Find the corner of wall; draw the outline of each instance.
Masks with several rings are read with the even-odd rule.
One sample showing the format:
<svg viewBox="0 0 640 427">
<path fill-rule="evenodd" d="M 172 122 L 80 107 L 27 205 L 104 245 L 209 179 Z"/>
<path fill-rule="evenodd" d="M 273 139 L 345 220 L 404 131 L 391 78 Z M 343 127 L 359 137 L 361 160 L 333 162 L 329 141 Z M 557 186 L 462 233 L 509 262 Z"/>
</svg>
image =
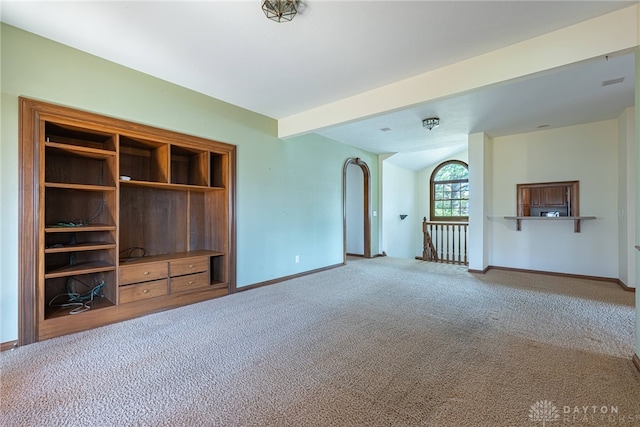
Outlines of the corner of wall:
<svg viewBox="0 0 640 427">
<path fill-rule="evenodd" d="M 634 240 L 628 237 L 636 235 L 636 226 L 635 222 L 636 212 L 636 173 L 635 162 L 636 154 L 634 108 L 629 107 L 622 112 L 618 118 L 618 254 L 618 279 L 630 287 L 636 288 L 636 251 L 634 247 Z"/>
<path fill-rule="evenodd" d="M 489 254 L 490 244 L 487 215 L 491 201 L 489 197 L 490 193 L 491 171 L 491 139 L 484 133 L 476 133 L 468 135 L 469 175 L 469 192 L 470 196 L 469 203 L 469 241 L 468 250 L 470 270 L 484 270 L 489 264 Z"/>
</svg>

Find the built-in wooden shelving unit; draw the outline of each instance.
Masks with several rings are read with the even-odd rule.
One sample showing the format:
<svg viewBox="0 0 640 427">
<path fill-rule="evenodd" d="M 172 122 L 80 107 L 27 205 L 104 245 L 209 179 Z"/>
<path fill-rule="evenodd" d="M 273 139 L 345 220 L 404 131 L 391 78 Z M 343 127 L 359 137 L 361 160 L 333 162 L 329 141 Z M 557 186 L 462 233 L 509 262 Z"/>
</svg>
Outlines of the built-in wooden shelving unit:
<svg viewBox="0 0 640 427">
<path fill-rule="evenodd" d="M 21 98 L 21 211 L 25 213 L 21 222 L 20 271 L 21 294 L 19 341 L 21 345 L 227 294 L 235 289 L 235 233 L 234 228 L 235 146 L 37 101 Z"/>
</svg>

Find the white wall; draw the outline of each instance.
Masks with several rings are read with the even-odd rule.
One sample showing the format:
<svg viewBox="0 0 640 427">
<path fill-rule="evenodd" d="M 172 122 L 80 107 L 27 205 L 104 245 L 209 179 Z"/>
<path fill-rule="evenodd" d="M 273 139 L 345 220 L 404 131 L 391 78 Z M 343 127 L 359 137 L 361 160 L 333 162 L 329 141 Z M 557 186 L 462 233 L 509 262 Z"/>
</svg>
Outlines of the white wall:
<svg viewBox="0 0 640 427">
<path fill-rule="evenodd" d="M 347 166 L 346 175 L 346 251 L 350 254 L 364 255 L 364 173 L 361 167 L 352 163 Z"/>
<path fill-rule="evenodd" d="M 403 258 L 414 258 L 422 254 L 422 230 L 421 226 L 422 218 L 418 215 L 417 198 L 416 172 L 395 165 L 384 160 L 382 172 L 382 187 L 383 191 L 382 204 L 384 214 L 382 218 L 383 230 L 383 249 L 388 256 Z M 401 214 L 409 215 L 403 220 L 399 219 Z"/>
<path fill-rule="evenodd" d="M 635 128 L 634 132 L 635 148 L 635 161 L 634 165 L 636 170 L 640 165 L 640 108 L 635 108 Z M 640 106 L 640 47 L 635 49 L 635 105 Z M 640 357 L 640 292 L 635 292 L 636 314 L 636 328 L 635 351 L 636 356 Z M 638 193 L 640 190 L 640 185 L 636 185 L 636 192 L 635 228 L 634 245 L 640 244 L 640 196 Z M 640 251 L 636 251 L 635 260 L 636 274 L 636 278 L 640 277 Z M 637 18 L 640 20 L 640 16 Z"/>
<path fill-rule="evenodd" d="M 492 225 L 488 219 L 493 206 L 493 201 L 492 197 L 493 191 L 492 185 L 493 143 L 491 138 L 484 133 L 475 133 L 468 136 L 469 155 L 469 233 L 468 248 L 469 270 L 483 271 L 490 265 L 490 253 L 493 242 L 491 235 Z"/>
<path fill-rule="evenodd" d="M 492 186 L 493 195 L 489 217 L 492 221 L 490 265 L 555 272 L 618 278 L 618 120 L 609 120 L 582 125 L 495 138 L 492 143 L 493 149 Z M 584 216 L 597 216 L 596 220 L 582 222 L 582 233 L 573 233 L 573 222 L 527 221 L 522 223 L 522 231 L 516 231 L 515 221 L 507 220 L 502 217 L 516 215 L 516 184 L 578 180 L 580 184 L 580 214 Z"/>
<path fill-rule="evenodd" d="M 619 117 L 618 122 L 619 143 L 618 150 L 618 214 L 619 218 L 618 239 L 619 262 L 618 267 L 618 278 L 629 287 L 636 287 L 636 251 L 634 247 L 636 204 L 636 175 L 635 160 L 636 154 L 634 108 L 627 108 Z"/>
</svg>

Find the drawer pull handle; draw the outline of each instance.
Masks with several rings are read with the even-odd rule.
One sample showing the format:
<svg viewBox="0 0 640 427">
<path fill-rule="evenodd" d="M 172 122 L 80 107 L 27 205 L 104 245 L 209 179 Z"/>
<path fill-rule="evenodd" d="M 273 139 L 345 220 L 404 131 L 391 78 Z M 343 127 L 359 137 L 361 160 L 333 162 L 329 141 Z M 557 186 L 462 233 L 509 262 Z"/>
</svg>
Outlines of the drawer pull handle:
<svg viewBox="0 0 640 427">
<path fill-rule="evenodd" d="M 191 265 L 190 263 L 189 268 L 193 268 L 194 267 L 192 263 Z"/>
<path fill-rule="evenodd" d="M 142 274 L 147 275 L 149 274 L 149 271 L 146 271 Z"/>
<path fill-rule="evenodd" d="M 148 289 L 144 289 L 143 292 L 143 293 L 147 293 L 150 291 Z"/>
<path fill-rule="evenodd" d="M 192 283 L 193 285 L 193 281 L 189 281 L 190 286 Z"/>
</svg>

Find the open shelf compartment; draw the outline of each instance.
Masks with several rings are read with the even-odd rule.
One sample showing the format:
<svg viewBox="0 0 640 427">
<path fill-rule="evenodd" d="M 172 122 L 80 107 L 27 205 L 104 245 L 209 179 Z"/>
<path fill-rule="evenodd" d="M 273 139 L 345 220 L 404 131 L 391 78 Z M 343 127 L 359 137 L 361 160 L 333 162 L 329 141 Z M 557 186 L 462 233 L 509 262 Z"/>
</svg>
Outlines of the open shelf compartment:
<svg viewBox="0 0 640 427">
<path fill-rule="evenodd" d="M 229 170 L 229 163 L 228 156 L 222 154 L 216 153 L 210 153 L 210 187 L 227 188 L 227 178 Z"/>
<path fill-rule="evenodd" d="M 181 184 L 201 186 L 208 186 L 209 162 L 208 152 L 200 150 L 196 150 L 177 146 L 171 146 L 171 178 L 170 182 L 173 184 Z"/>
<path fill-rule="evenodd" d="M 84 226 L 99 225 L 115 226 L 116 222 L 115 214 L 116 198 L 116 192 L 111 190 L 101 191 L 94 188 L 88 189 L 47 187 L 45 191 L 45 205 L 44 220 L 47 228 L 75 229 Z"/>
<path fill-rule="evenodd" d="M 116 139 L 114 134 L 77 126 L 49 121 L 45 121 L 44 125 L 45 129 L 45 141 L 55 143 L 64 144 L 81 147 L 90 148 L 115 152 L 116 148 L 115 140 Z"/>
<path fill-rule="evenodd" d="M 120 137 L 119 154 L 120 178 L 141 181 L 168 183 L 169 145 L 164 143 L 121 135 Z"/>
<path fill-rule="evenodd" d="M 74 275 L 45 279 L 44 312 L 45 319 L 49 319 L 72 315 L 82 315 L 83 312 L 92 311 L 107 307 L 115 306 L 115 270 L 98 272 L 80 273 Z M 93 298 L 90 297 L 93 292 Z"/>
<path fill-rule="evenodd" d="M 115 153 L 106 152 L 103 150 L 77 150 L 60 145 L 61 144 L 46 144 L 45 153 L 45 182 L 50 183 L 73 184 L 81 184 L 99 186 L 115 187 L 116 165 Z"/>
</svg>

